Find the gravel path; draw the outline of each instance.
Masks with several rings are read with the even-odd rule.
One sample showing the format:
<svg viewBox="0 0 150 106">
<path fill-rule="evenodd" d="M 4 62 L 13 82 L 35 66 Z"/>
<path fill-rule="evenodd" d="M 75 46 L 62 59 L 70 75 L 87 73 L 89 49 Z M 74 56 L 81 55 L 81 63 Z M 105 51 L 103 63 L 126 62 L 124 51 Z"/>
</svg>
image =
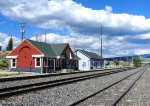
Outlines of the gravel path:
<svg viewBox="0 0 150 106">
<path fill-rule="evenodd" d="M 119 106 L 150 106 L 150 67 L 143 75 L 139 80 L 128 93 L 120 102 L 118 105 Z"/>
<path fill-rule="evenodd" d="M 135 72 L 140 69 L 134 69 L 132 70 L 123 72 L 106 76 L 96 78 L 79 82 L 74 83 L 57 87 L 49 88 L 50 89 L 45 89 L 28 93 L 20 95 L 7 98 L 4 98 L 0 100 L 0 104 L 3 106 L 40 106 L 66 106 L 69 104 L 95 92 L 117 81 L 118 81 L 124 77 L 125 77 Z"/>
<path fill-rule="evenodd" d="M 41 82 L 45 82 L 54 80 L 58 80 L 66 78 L 76 77 L 84 75 L 88 75 L 100 73 L 103 73 L 104 71 L 94 71 L 96 72 L 91 72 L 76 74 L 69 74 L 67 75 L 53 76 L 40 78 L 30 79 L 23 80 L 13 81 L 0 82 L 0 89 L 5 88 L 17 86 L 31 84 L 33 84 Z M 111 70 L 107 70 L 104 72 L 107 72 Z"/>
</svg>

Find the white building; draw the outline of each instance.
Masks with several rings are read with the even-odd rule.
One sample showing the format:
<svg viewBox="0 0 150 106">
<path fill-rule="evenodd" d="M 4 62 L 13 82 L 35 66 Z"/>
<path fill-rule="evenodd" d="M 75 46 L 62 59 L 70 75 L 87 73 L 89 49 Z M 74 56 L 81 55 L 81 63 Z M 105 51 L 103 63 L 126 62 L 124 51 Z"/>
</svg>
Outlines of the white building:
<svg viewBox="0 0 150 106">
<path fill-rule="evenodd" d="M 98 54 L 91 52 L 90 52 L 83 50 L 77 50 L 76 53 L 76 55 L 80 58 L 79 63 L 79 70 L 87 71 L 92 70 L 100 69 L 103 68 L 104 61 Z"/>
</svg>

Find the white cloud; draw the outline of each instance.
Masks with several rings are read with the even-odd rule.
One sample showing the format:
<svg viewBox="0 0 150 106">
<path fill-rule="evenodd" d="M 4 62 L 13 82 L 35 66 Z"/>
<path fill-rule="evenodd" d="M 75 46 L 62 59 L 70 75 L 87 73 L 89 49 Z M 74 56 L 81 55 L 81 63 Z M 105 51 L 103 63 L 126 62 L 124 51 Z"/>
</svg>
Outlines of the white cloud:
<svg viewBox="0 0 150 106">
<path fill-rule="evenodd" d="M 75 41 L 76 41 L 78 48 L 85 48 L 91 51 L 96 51 L 96 52 L 100 50 L 100 41 L 99 37 L 100 31 L 100 24 L 103 24 L 104 43 L 103 46 L 105 56 L 113 56 L 128 55 L 144 53 L 149 53 L 150 43 L 142 44 L 138 42 L 133 42 L 133 40 L 143 40 L 150 39 L 150 19 L 143 16 L 137 15 L 133 15 L 125 13 L 118 14 L 112 12 L 112 7 L 107 6 L 102 10 L 92 10 L 94 9 L 84 7 L 82 4 L 79 4 L 71 0 L 29 0 L 31 1 L 24 0 L 14 1 L 10 0 L 4 1 L 6 0 L 0 0 L 0 13 L 14 20 L 27 22 L 27 24 L 42 28 L 48 29 L 55 28 L 62 30 L 64 28 L 69 30 L 69 34 L 65 36 L 60 35 L 51 33 L 47 34 L 47 41 L 50 43 L 56 43 L 69 42 L 72 47 L 73 47 Z M 8 35 L 0 34 L 0 37 L 2 37 L 0 44 L 2 45 L 3 43 L 7 44 L 8 39 Z M 15 45 L 19 43 L 19 39 L 14 37 L 15 41 L 18 41 Z M 44 35 L 42 35 L 41 40 L 44 41 Z M 35 40 L 35 37 L 30 38 Z"/>
<path fill-rule="evenodd" d="M 136 36 L 140 39 L 150 39 L 150 33 L 145 33 L 147 34 L 142 34 Z"/>
<path fill-rule="evenodd" d="M 104 10 L 94 10 L 90 8 L 87 8 L 82 5 L 75 2 L 71 0 L 37 0 L 32 0 L 28 1 L 24 0 L 18 1 L 13 1 L 10 0 L 6 1 L 0 1 L 0 12 L 4 15 L 15 20 L 22 21 L 24 21 L 29 24 L 37 26 L 43 28 L 68 28 L 68 30 L 72 33 L 84 35 L 94 35 L 99 33 L 100 25 L 102 23 L 105 29 L 104 33 L 108 34 L 109 35 L 118 35 L 137 34 L 147 32 L 149 32 L 150 28 L 150 19 L 146 19 L 144 16 L 132 15 L 125 13 L 120 14 L 112 13 L 112 9 L 110 6 L 106 6 Z"/>
<path fill-rule="evenodd" d="M 0 46 L 2 46 L 2 49 L 5 50 L 9 40 L 11 36 L 6 35 L 8 34 L 0 33 L 0 39 L 1 37 L 0 42 Z M 14 48 L 20 43 L 20 39 L 13 36 L 12 35 Z"/>
<path fill-rule="evenodd" d="M 149 50 L 150 44 L 148 44 L 144 46 L 141 44 L 135 44 L 127 42 L 124 39 L 124 37 L 103 37 L 103 56 L 106 57 L 120 56 L 131 55 L 138 55 L 150 53 L 150 48 Z M 63 36 L 56 34 L 52 33 L 48 33 L 46 37 L 47 39 L 47 43 L 69 43 L 72 49 L 73 49 L 75 45 L 75 40 L 76 42 L 76 49 L 80 49 L 84 48 L 86 50 L 98 53 L 100 52 L 100 39 L 97 35 L 97 37 L 89 36 L 68 36 L 70 35 Z M 10 38 L 11 37 L 6 34 L 2 33 L 0 33 L 0 46 L 2 46 L 4 50 L 5 49 L 8 43 L 8 41 Z M 14 45 L 14 49 L 19 43 L 20 45 L 20 39 L 13 36 Z M 43 43 L 45 39 L 45 35 L 41 35 L 39 40 L 43 41 Z M 36 38 L 34 37 L 32 37 L 29 39 L 36 40 Z"/>
<path fill-rule="evenodd" d="M 112 7 L 108 6 L 106 6 L 105 9 L 107 12 L 112 12 Z"/>
<path fill-rule="evenodd" d="M 150 54 L 150 49 L 138 49 L 133 52 L 138 55 L 145 54 Z"/>
</svg>

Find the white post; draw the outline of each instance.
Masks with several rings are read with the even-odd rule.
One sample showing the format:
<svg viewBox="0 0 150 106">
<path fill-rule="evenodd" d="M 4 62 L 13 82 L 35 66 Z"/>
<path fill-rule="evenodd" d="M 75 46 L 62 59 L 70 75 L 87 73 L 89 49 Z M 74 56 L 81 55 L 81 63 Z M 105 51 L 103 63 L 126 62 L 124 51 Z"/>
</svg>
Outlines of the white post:
<svg viewBox="0 0 150 106">
<path fill-rule="evenodd" d="M 40 58 L 40 62 L 41 68 L 41 75 L 43 72 L 43 58 Z"/>
<path fill-rule="evenodd" d="M 55 58 L 54 60 L 54 73 L 55 71 Z"/>
</svg>

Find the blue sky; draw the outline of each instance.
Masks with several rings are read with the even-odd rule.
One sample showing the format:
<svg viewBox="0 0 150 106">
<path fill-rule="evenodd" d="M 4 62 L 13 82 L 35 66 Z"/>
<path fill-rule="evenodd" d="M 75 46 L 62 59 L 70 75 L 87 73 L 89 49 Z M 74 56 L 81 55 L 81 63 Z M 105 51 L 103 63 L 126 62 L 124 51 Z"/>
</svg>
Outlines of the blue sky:
<svg viewBox="0 0 150 106">
<path fill-rule="evenodd" d="M 0 1 L 0 45 L 4 50 L 11 35 L 13 35 L 14 41 L 14 48 L 20 43 L 20 22 L 25 22 L 25 38 L 35 40 L 35 34 L 38 35 L 38 41 L 44 41 L 44 32 L 46 31 L 47 35 L 47 39 L 48 43 L 59 43 L 66 42 L 70 44 L 73 49 L 76 41 L 76 48 L 84 49 L 98 53 L 99 53 L 100 49 L 100 42 L 99 38 L 100 30 L 100 24 L 104 25 L 103 26 L 103 38 L 104 42 L 103 51 L 105 57 L 119 56 L 143 54 L 149 54 L 150 52 L 150 18 L 149 9 L 150 1 L 146 0 L 144 2 L 140 0 L 133 1 L 129 0 L 73 0 L 75 1 L 69 0 L 37 0 L 39 1 L 33 0 L 29 1 L 25 0 L 15 1 L 7 0 L 9 1 Z"/>
</svg>

